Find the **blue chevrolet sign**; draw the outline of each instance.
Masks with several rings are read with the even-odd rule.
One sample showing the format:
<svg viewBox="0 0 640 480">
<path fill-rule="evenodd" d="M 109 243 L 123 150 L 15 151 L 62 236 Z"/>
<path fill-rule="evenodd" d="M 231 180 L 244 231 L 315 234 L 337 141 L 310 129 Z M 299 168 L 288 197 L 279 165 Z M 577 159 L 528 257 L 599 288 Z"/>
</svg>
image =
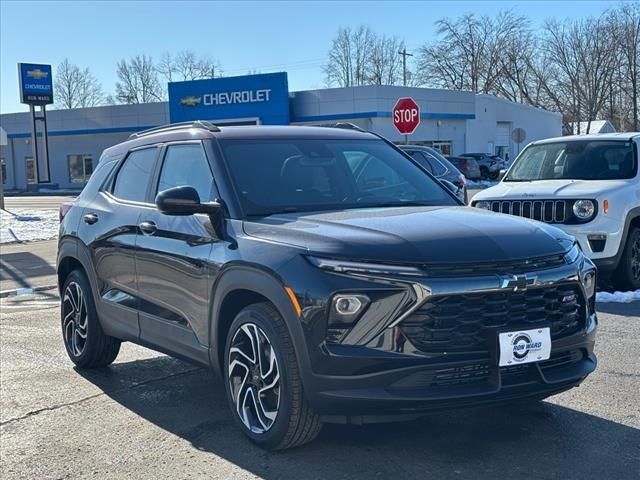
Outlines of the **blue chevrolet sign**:
<svg viewBox="0 0 640 480">
<path fill-rule="evenodd" d="M 176 122 L 194 120 L 217 120 L 240 124 L 256 123 L 276 125 L 280 124 L 285 125 L 289 123 L 289 97 L 287 73 L 278 73 L 231 77 L 168 83 L 170 122 Z"/>
<path fill-rule="evenodd" d="M 34 64 L 26 63 L 18 63 L 21 103 L 40 105 L 49 104 L 53 103 L 53 95 L 52 72 L 51 65 Z"/>
</svg>

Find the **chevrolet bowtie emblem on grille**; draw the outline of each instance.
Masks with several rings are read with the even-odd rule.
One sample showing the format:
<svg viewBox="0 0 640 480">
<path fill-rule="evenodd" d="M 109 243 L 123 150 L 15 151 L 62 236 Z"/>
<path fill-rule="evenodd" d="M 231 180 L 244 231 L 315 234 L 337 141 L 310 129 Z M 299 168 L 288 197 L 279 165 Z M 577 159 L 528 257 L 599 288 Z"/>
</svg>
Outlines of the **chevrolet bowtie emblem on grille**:
<svg viewBox="0 0 640 480">
<path fill-rule="evenodd" d="M 180 104 L 184 106 L 194 106 L 200 104 L 202 100 L 202 97 L 190 96 L 183 98 L 180 100 Z"/>
<path fill-rule="evenodd" d="M 526 290 L 529 285 L 534 285 L 538 276 L 526 274 L 528 275 L 519 275 L 501 276 L 500 289 L 512 289 L 514 292 Z"/>
<path fill-rule="evenodd" d="M 33 69 L 35 70 L 31 70 L 27 71 L 27 76 L 38 80 L 44 78 L 48 76 L 48 72 L 43 71 L 39 69 Z"/>
</svg>

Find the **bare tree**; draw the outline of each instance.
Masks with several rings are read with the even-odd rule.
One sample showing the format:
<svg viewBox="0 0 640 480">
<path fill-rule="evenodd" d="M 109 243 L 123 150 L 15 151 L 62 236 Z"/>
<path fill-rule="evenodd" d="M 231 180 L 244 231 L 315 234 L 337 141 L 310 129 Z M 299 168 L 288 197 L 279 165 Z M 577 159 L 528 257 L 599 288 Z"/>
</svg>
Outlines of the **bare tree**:
<svg viewBox="0 0 640 480">
<path fill-rule="evenodd" d="M 213 78 L 222 76 L 222 69 L 220 63 L 213 59 L 205 57 L 198 57 L 193 51 L 185 50 L 173 55 L 169 53 L 164 53 L 157 67 L 158 72 L 166 82 L 179 81 L 187 81 L 200 79 Z"/>
<path fill-rule="evenodd" d="M 117 71 L 118 81 L 116 84 L 116 99 L 121 103 L 134 104 L 155 102 L 163 100 L 164 96 L 164 90 L 161 85 L 159 80 L 157 71 L 150 56 L 142 55 L 138 55 L 128 60 L 122 59 L 117 65 Z"/>
<path fill-rule="evenodd" d="M 375 42 L 375 36 L 369 27 L 361 26 L 354 30 L 350 28 L 341 28 L 332 42 L 329 52 L 328 61 L 324 68 L 327 85 L 335 85 L 343 87 L 365 85 L 370 83 L 369 74 L 372 53 Z"/>
<path fill-rule="evenodd" d="M 455 20 L 444 18 L 436 22 L 438 37 L 434 43 L 422 47 L 418 53 L 418 70 L 424 84 L 445 88 L 463 89 L 481 93 L 496 93 L 499 89 L 498 83 L 502 77 L 506 62 L 505 57 L 507 51 L 520 36 L 528 30 L 528 24 L 525 18 L 517 15 L 510 11 L 504 11 L 496 17 L 483 16 L 479 17 L 474 14 L 467 14 Z"/>
<path fill-rule="evenodd" d="M 58 108 L 67 109 L 91 107 L 100 105 L 104 103 L 105 96 L 100 83 L 90 71 L 88 68 L 81 69 L 79 66 L 71 63 L 66 57 L 58 66 L 54 78 L 54 86 L 56 105 Z"/>
<path fill-rule="evenodd" d="M 372 48 L 366 75 L 368 83 L 380 85 L 394 85 L 402 82 L 403 75 L 402 66 L 402 60 L 398 52 L 405 48 L 405 42 L 394 36 L 388 37 L 383 35 L 376 38 L 372 41 Z"/>
</svg>

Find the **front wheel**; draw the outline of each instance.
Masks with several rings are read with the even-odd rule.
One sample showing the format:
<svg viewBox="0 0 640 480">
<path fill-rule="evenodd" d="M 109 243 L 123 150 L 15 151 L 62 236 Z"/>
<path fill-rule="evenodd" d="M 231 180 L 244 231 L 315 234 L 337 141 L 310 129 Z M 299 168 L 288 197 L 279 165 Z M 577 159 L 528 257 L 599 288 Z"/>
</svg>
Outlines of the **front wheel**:
<svg viewBox="0 0 640 480">
<path fill-rule="evenodd" d="M 98 319 L 95 305 L 90 285 L 86 276 L 81 270 L 75 270 L 69 274 L 64 283 L 61 296 L 61 322 L 63 338 L 68 357 L 80 368 L 97 368 L 106 366 L 114 361 L 119 351 L 121 342 L 117 339 L 109 336 L 104 333 Z"/>
<path fill-rule="evenodd" d="M 614 287 L 619 290 L 623 291 L 640 289 L 640 228 L 636 227 L 631 229 L 618 267 L 613 276 Z"/>
<path fill-rule="evenodd" d="M 268 302 L 247 306 L 235 318 L 230 328 L 226 343 L 224 369 L 227 397 L 234 416 L 242 431 L 255 443 L 267 449 L 285 449 L 301 445 L 314 439 L 321 429 L 320 419 L 311 409 L 304 398 L 298 365 L 289 333 L 283 319 L 274 307 Z"/>
</svg>

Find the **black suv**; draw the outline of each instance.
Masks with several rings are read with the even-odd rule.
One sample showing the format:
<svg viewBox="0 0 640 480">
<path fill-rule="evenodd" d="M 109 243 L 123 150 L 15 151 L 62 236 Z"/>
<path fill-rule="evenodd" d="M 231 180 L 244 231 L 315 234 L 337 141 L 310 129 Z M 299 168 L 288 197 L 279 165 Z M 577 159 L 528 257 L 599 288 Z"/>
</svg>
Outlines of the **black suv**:
<svg viewBox="0 0 640 480">
<path fill-rule="evenodd" d="M 217 127 L 204 121 L 144 131 L 105 151 L 88 185 L 63 216 L 59 237 L 58 271 L 64 344 L 72 361 L 80 368 L 104 367 L 115 360 L 121 341 L 130 341 L 212 368 L 221 374 L 234 417 L 245 434 L 264 448 L 287 448 L 312 440 L 324 422 L 357 423 L 419 417 L 435 409 L 499 403 L 523 398 L 540 399 L 580 384 L 597 366 L 593 351 L 597 321 L 594 306 L 595 269 L 568 234 L 543 223 L 462 206 L 452 194 L 392 144 L 374 134 L 347 128 L 299 127 Z"/>
</svg>

